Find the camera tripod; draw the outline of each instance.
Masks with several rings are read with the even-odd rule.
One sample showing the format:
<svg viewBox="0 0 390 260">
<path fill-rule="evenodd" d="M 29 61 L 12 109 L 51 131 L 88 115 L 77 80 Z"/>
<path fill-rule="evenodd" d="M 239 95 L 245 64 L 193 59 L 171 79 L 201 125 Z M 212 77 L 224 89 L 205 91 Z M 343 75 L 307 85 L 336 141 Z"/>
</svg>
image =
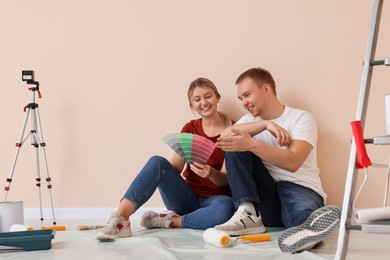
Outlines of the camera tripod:
<svg viewBox="0 0 390 260">
<path fill-rule="evenodd" d="M 9 185 L 5 187 L 6 193 L 4 201 L 7 201 L 8 192 L 9 192 L 17 161 L 20 150 L 24 142 L 31 136 L 31 145 L 35 148 L 36 154 L 36 162 L 37 168 L 36 185 L 38 188 L 40 208 L 41 221 L 43 221 L 42 199 L 41 196 L 41 179 L 39 157 L 39 146 L 41 149 L 45 168 L 47 188 L 48 188 L 50 196 L 50 200 L 53 218 L 53 224 L 56 225 L 52 196 L 51 191 L 52 186 L 51 183 L 51 179 L 49 176 L 45 148 L 46 145 L 43 139 L 43 137 L 38 107 L 38 105 L 35 101 L 35 92 L 37 92 L 39 98 L 41 98 L 41 94 L 39 90 L 39 82 L 33 80 L 33 71 L 23 71 L 23 81 L 27 81 L 27 84 L 31 84 L 36 86 L 27 89 L 32 91 L 32 102 L 28 104 L 24 107 L 24 112 L 26 113 L 19 140 L 19 142 L 15 144 L 17 148 L 12 167 L 10 177 L 6 179 Z M 31 130 L 28 135 L 24 137 L 25 132 L 30 113 L 31 111 Z M 31 73 L 29 80 L 25 80 L 25 72 Z"/>
</svg>

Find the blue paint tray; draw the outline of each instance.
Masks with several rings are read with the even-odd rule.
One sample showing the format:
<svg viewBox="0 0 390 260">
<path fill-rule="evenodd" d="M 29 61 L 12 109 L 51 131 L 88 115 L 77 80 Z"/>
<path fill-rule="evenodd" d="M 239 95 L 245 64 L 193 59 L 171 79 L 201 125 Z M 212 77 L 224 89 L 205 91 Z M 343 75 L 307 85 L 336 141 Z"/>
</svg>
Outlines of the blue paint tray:
<svg viewBox="0 0 390 260">
<path fill-rule="evenodd" d="M 51 229 L 49 230 L 35 230 L 29 231 L 7 232 L 0 232 L 0 246 L 9 246 L 21 248 L 21 249 L 26 251 L 41 250 L 46 250 L 51 248 L 51 241 L 54 237 L 56 231 Z"/>
</svg>

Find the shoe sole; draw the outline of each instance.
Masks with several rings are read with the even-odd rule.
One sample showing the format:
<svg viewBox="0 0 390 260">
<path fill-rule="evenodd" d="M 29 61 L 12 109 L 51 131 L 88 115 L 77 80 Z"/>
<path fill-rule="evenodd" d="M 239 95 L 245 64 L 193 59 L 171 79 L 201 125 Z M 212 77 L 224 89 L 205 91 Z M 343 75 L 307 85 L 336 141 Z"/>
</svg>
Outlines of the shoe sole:
<svg viewBox="0 0 390 260">
<path fill-rule="evenodd" d="M 130 229 L 128 230 L 123 230 L 117 234 L 115 235 L 110 235 L 103 233 L 98 233 L 97 238 L 97 240 L 104 241 L 110 240 L 114 240 L 118 238 L 122 238 L 131 237 L 132 235 L 132 233 Z"/>
<path fill-rule="evenodd" d="M 314 246 L 316 244 L 332 234 L 336 230 L 339 228 L 340 221 L 341 211 L 338 207 L 334 206 L 325 206 L 314 211 L 309 217 L 302 225 L 288 229 L 283 232 L 278 239 L 279 246 L 282 252 L 287 253 L 294 253 L 310 245 Z"/>
</svg>

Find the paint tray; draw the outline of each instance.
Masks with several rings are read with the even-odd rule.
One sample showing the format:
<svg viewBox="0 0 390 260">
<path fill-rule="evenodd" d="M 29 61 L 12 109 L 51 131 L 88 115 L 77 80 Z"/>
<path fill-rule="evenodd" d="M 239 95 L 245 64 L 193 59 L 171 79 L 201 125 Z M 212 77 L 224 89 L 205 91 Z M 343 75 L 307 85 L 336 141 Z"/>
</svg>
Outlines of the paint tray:
<svg viewBox="0 0 390 260">
<path fill-rule="evenodd" d="M 7 232 L 0 232 L 0 247 L 3 246 L 13 247 L 21 249 L 25 251 L 42 250 L 46 250 L 51 248 L 51 240 L 54 238 L 55 230 L 35 230 L 29 231 Z"/>
</svg>

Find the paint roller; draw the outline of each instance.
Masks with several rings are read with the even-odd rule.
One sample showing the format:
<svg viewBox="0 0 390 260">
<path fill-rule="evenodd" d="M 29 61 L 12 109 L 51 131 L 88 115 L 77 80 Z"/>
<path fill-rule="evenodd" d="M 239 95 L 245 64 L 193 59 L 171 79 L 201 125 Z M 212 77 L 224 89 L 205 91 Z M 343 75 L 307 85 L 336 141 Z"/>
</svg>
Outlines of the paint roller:
<svg viewBox="0 0 390 260">
<path fill-rule="evenodd" d="M 230 246 L 232 242 L 237 241 L 244 243 L 249 242 L 259 242 L 268 241 L 272 240 L 270 234 L 261 234 L 245 235 L 237 237 L 232 239 L 226 232 L 212 228 L 208 228 L 203 234 L 203 240 L 207 243 L 211 244 L 218 247 L 226 247 Z"/>
<path fill-rule="evenodd" d="M 208 228 L 210 229 L 206 229 L 203 234 L 203 240 L 207 243 L 211 244 L 218 247 L 228 247 L 231 243 L 231 239 L 229 235 L 225 232 L 214 228 Z"/>
<path fill-rule="evenodd" d="M 18 224 L 14 224 L 10 227 L 10 231 L 12 232 L 19 231 L 29 231 L 34 230 L 34 227 L 30 226 L 32 225 Z M 50 230 L 52 229 L 58 231 L 65 231 L 66 229 L 66 227 L 64 226 L 43 226 L 42 225 L 41 230 Z"/>
<path fill-rule="evenodd" d="M 23 224 L 14 224 L 12 225 L 11 225 L 9 230 L 10 232 L 21 231 L 31 231 L 35 229 L 32 226 Z"/>
</svg>

